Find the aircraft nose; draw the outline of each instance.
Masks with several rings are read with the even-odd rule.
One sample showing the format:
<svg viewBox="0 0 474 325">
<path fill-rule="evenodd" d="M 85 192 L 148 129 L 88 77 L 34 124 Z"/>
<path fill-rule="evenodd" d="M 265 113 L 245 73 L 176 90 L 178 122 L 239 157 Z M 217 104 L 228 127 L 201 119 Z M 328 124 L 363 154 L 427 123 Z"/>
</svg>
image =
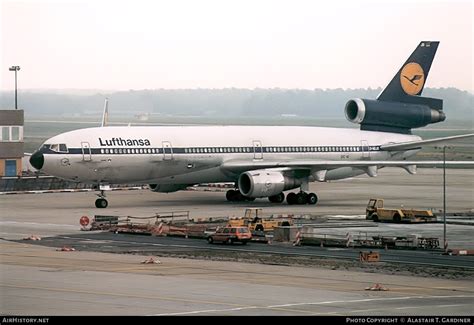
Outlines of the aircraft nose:
<svg viewBox="0 0 474 325">
<path fill-rule="evenodd" d="M 42 152 L 38 151 L 36 151 L 30 158 L 29 160 L 31 165 L 35 168 L 39 170 L 43 167 L 44 163 L 44 156 Z"/>
</svg>

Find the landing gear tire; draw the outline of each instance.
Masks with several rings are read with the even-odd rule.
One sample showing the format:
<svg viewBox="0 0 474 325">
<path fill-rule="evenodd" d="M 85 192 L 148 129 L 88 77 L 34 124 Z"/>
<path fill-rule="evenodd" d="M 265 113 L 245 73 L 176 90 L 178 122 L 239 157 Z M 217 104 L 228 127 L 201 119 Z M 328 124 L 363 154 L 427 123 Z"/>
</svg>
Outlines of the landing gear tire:
<svg viewBox="0 0 474 325">
<path fill-rule="evenodd" d="M 284 193 L 283 192 L 276 195 L 268 197 L 269 201 L 273 203 L 282 203 L 284 201 L 285 197 Z"/>
<path fill-rule="evenodd" d="M 296 195 L 296 202 L 298 205 L 302 205 L 307 203 L 307 194 L 305 192 L 301 192 Z"/>
<path fill-rule="evenodd" d="M 96 200 L 95 203 L 96 208 L 106 208 L 108 206 L 108 202 L 107 200 L 103 198 L 100 198 Z"/>
<path fill-rule="evenodd" d="M 314 193 L 309 193 L 307 196 L 307 203 L 311 205 L 316 205 L 318 201 L 318 198 L 316 194 Z"/>
<path fill-rule="evenodd" d="M 234 201 L 235 193 L 235 191 L 233 190 L 228 190 L 226 193 L 226 197 L 227 201 L 231 201 L 230 202 Z"/>
<path fill-rule="evenodd" d="M 287 195 L 287 203 L 290 205 L 296 204 L 297 202 L 297 195 L 294 193 L 292 192 Z"/>
</svg>

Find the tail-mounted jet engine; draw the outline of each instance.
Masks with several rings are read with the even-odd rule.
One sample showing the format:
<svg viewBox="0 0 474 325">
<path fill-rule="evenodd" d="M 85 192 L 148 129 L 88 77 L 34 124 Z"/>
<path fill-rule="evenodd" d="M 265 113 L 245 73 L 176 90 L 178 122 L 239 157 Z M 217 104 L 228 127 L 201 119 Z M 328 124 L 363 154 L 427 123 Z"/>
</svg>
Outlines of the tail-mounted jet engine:
<svg viewBox="0 0 474 325">
<path fill-rule="evenodd" d="M 356 98 L 348 101 L 345 107 L 345 113 L 346 117 L 350 122 L 360 124 L 362 130 L 370 130 L 405 133 L 410 133 L 410 128 L 416 128 L 425 126 L 429 124 L 440 122 L 445 120 L 446 116 L 441 109 L 436 109 L 426 105 L 397 102 L 390 102 L 375 100 L 362 99 Z"/>
</svg>

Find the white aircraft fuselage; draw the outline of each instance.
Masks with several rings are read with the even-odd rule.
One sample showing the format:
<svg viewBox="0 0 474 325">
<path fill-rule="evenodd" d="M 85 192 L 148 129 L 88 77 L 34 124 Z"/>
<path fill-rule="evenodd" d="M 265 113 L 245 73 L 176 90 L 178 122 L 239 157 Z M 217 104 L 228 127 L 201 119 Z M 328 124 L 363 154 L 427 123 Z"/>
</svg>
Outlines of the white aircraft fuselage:
<svg viewBox="0 0 474 325">
<path fill-rule="evenodd" d="M 401 151 L 396 153 L 380 150 L 380 146 L 385 144 L 418 141 L 420 137 L 412 135 L 351 129 L 316 127 L 284 126 L 135 126 L 131 127 L 102 127 L 81 129 L 61 134 L 47 140 L 41 150 L 44 156 L 43 170 L 47 173 L 66 179 L 87 183 L 116 183 L 191 184 L 214 182 L 235 182 L 239 175 L 221 168 L 226 162 L 235 160 L 253 162 L 303 160 L 342 161 L 376 160 L 380 161 L 405 159 L 415 154 L 417 150 Z M 364 169 L 348 167 L 343 167 L 332 170 L 333 179 L 351 177 L 365 173 Z M 66 146 L 68 152 L 61 152 L 60 145 Z"/>
</svg>

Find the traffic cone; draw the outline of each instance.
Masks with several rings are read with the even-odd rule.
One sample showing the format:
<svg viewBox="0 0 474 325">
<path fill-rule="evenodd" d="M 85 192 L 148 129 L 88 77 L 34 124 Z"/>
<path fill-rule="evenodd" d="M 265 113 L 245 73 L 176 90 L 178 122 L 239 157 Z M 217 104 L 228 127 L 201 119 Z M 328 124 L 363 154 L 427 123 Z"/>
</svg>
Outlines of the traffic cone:
<svg viewBox="0 0 474 325">
<path fill-rule="evenodd" d="M 75 248 L 64 246 L 61 248 L 56 249 L 56 251 L 64 251 L 66 252 L 75 251 Z"/>
<path fill-rule="evenodd" d="M 161 261 L 157 260 L 156 261 L 153 257 L 149 257 L 151 258 L 145 260 L 140 263 L 143 264 L 161 264 Z"/>
</svg>

